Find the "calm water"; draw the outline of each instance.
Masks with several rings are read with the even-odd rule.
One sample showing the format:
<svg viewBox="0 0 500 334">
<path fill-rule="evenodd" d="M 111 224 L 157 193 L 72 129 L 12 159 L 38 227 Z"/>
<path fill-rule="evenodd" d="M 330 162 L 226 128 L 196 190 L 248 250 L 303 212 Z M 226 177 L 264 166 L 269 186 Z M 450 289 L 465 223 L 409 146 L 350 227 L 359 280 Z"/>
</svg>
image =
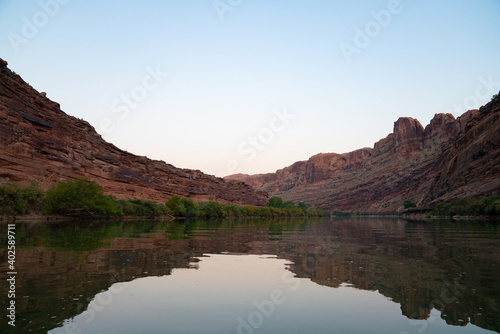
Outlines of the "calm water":
<svg viewBox="0 0 500 334">
<path fill-rule="evenodd" d="M 417 223 L 394 219 L 298 220 L 251 221 L 136 222 L 46 223 L 16 224 L 16 267 L 17 271 L 16 302 L 16 328 L 7 327 L 5 312 L 0 323 L 0 333 L 211 333 L 274 333 L 397 333 L 500 333 L 500 228 L 497 224 L 472 222 Z M 1 279 L 5 283 L 8 270 L 6 247 L 2 247 Z M 2 309 L 7 309 L 6 288 L 2 290 Z M 5 233 L 1 232 L 2 246 L 7 244 Z M 0 225 L 2 231 L 7 231 L 7 225 Z"/>
</svg>

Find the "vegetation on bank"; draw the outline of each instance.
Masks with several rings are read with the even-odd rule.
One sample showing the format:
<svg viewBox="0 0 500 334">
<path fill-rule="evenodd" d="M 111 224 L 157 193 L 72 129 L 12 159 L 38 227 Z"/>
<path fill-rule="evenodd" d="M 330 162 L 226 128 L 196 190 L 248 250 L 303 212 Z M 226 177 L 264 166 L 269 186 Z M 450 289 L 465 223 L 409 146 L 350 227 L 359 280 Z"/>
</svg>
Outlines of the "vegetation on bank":
<svg viewBox="0 0 500 334">
<path fill-rule="evenodd" d="M 272 197 L 268 202 L 267 207 L 245 206 L 240 206 L 232 204 L 223 204 L 212 201 L 197 203 L 185 198 L 176 195 L 167 200 L 165 205 L 171 214 L 178 217 L 195 218 L 215 218 L 238 217 L 300 217 L 323 216 L 328 215 L 325 211 L 313 209 L 308 209 L 304 203 L 300 203 L 297 207 L 293 202 L 283 202 L 281 198 L 277 197 Z"/>
<path fill-rule="evenodd" d="M 409 200 L 405 200 L 403 203 L 403 205 L 405 209 L 414 208 L 416 207 L 416 204 L 413 202 Z"/>
<path fill-rule="evenodd" d="M 431 216 L 500 216 L 500 196 L 496 195 L 497 196 L 487 196 L 473 197 L 459 198 L 448 202 L 438 203 L 431 213 Z"/>
<path fill-rule="evenodd" d="M 7 215 L 17 215 L 26 214 L 33 211 L 40 211 L 42 202 L 44 195 L 43 193 L 35 183 L 27 187 L 22 187 L 16 184 L 10 184 L 0 187 L 0 214 Z"/>
<path fill-rule="evenodd" d="M 56 214 L 80 214 L 85 215 L 89 214 L 106 215 L 115 215 L 121 213 L 113 197 L 104 195 L 101 187 L 97 184 L 84 179 L 72 180 L 62 181 L 56 184 L 48 190 L 43 201 L 42 212 Z"/>
<path fill-rule="evenodd" d="M 117 200 L 114 196 L 104 194 L 101 186 L 94 182 L 87 179 L 65 180 L 55 184 L 45 193 L 34 183 L 27 187 L 22 187 L 15 184 L 0 187 L 0 214 L 7 215 L 20 215 L 32 213 L 57 214 L 79 216 L 132 216 L 145 217 L 169 215 L 188 218 L 215 218 L 238 217 L 298 217 L 327 216 L 326 211 L 310 209 L 303 203 L 299 203 L 297 207 L 293 202 L 284 202 L 280 197 L 274 197 L 269 200 L 268 206 L 264 207 L 246 206 L 239 206 L 231 204 L 223 204 L 212 201 L 199 203 L 176 195 L 170 198 L 163 204 L 152 201 L 134 200 Z"/>
<path fill-rule="evenodd" d="M 188 218 L 265 217 L 313 217 L 329 216 L 327 212 L 320 210 L 310 209 L 302 202 L 296 204 L 290 201 L 285 202 L 278 196 L 270 198 L 266 207 L 241 206 L 210 201 L 198 203 L 176 195 L 168 199 L 165 204 L 152 201 L 134 200 L 117 200 L 114 196 L 104 194 L 100 185 L 87 179 L 65 180 L 55 184 L 45 193 L 34 183 L 26 187 L 15 184 L 0 186 L 0 215 L 23 215 L 31 213 L 56 214 L 79 216 L 127 216 L 148 217 L 169 215 Z M 430 216 L 500 216 L 500 195 L 461 198 L 439 204 L 430 212 Z M 354 216 L 368 214 L 357 212 L 334 212 L 333 216 Z M 409 201 L 405 201 L 404 208 L 414 208 L 415 204 Z"/>
</svg>

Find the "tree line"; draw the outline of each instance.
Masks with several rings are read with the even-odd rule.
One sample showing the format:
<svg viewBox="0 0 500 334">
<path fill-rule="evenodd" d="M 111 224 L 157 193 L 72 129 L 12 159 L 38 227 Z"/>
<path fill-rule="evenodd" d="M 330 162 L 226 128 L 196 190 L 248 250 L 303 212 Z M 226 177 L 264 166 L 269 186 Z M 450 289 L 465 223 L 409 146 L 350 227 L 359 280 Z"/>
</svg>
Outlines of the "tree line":
<svg viewBox="0 0 500 334">
<path fill-rule="evenodd" d="M 495 195 L 493 196 L 487 196 L 471 197 L 459 198 L 449 201 L 437 204 L 431 213 L 432 216 L 473 216 L 500 216 L 500 196 Z"/>
<path fill-rule="evenodd" d="M 55 184 L 45 193 L 34 183 L 26 187 L 15 184 L 0 186 L 0 215 L 23 215 L 33 213 L 70 215 L 77 216 L 139 216 L 144 217 L 169 215 L 177 217 L 192 218 L 258 217 L 298 217 L 321 216 L 328 215 L 324 210 L 308 209 L 304 203 L 300 203 L 296 206 L 293 202 L 285 202 L 279 197 L 270 198 L 267 206 L 263 207 L 251 206 L 242 206 L 231 204 L 224 204 L 212 201 L 198 203 L 186 198 L 175 195 L 171 197 L 164 203 L 160 203 L 152 201 L 135 199 L 129 200 L 119 200 L 111 195 L 105 195 L 101 186 L 85 178 L 61 181 Z"/>
</svg>

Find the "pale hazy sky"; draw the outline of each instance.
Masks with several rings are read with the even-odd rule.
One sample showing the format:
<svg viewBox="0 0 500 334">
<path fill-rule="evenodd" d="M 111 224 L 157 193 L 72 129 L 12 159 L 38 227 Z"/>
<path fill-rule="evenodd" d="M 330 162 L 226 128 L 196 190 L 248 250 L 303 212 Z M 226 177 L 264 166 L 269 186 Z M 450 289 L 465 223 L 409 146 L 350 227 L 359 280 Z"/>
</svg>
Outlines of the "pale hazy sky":
<svg viewBox="0 0 500 334">
<path fill-rule="evenodd" d="M 401 115 L 417 118 L 425 127 L 435 113 L 450 112 L 458 116 L 468 109 L 480 107 L 500 90 L 500 0 L 385 0 L 381 1 L 285 0 L 179 0 L 151 1 L 1 0 L 0 5 L 0 57 L 8 61 L 10 67 L 35 88 L 61 104 L 62 111 L 89 121 L 105 139 L 130 152 L 165 161 L 179 167 L 197 169 L 220 176 L 236 172 L 252 173 L 271 172 L 321 152 L 346 152 L 363 147 L 369 147 L 392 131 L 393 124 Z"/>
</svg>

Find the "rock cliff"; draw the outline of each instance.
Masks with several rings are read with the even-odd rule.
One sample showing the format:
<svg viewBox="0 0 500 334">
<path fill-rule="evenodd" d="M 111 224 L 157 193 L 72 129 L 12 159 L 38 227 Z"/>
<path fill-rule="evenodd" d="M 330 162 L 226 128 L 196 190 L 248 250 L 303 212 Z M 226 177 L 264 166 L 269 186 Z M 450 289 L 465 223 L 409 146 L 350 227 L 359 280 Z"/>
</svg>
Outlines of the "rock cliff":
<svg viewBox="0 0 500 334">
<path fill-rule="evenodd" d="M 500 194 L 500 98 L 496 98 L 478 110 L 471 110 L 456 119 L 452 114 L 436 114 L 429 124 L 424 128 L 418 120 L 408 117 L 402 117 L 395 122 L 393 132 L 376 143 L 373 148 L 365 148 L 344 154 L 324 153 L 313 156 L 308 161 L 301 161 L 273 173 L 254 175 L 236 174 L 225 178 L 242 181 L 256 188 L 295 202 L 303 201 L 310 206 L 335 211 L 369 211 L 376 212 L 402 210 L 402 205 L 405 200 L 411 200 L 421 207 L 431 207 L 439 202 L 459 197 L 496 194 Z"/>
<path fill-rule="evenodd" d="M 153 160 L 124 151 L 102 139 L 92 126 L 85 121 L 68 115 L 60 110 L 60 105 L 47 98 L 45 93 L 40 93 L 7 68 L 7 62 L 0 59 L 0 185 L 15 182 L 27 183 L 38 181 L 45 190 L 53 183 L 63 179 L 87 177 L 103 186 L 105 193 L 114 195 L 120 199 L 142 199 L 163 202 L 169 197 L 176 194 L 190 198 L 196 201 L 211 200 L 227 203 L 262 205 L 267 202 L 266 193 L 256 191 L 242 182 L 225 180 L 205 174 L 197 170 L 180 169 L 161 161 Z"/>
</svg>

